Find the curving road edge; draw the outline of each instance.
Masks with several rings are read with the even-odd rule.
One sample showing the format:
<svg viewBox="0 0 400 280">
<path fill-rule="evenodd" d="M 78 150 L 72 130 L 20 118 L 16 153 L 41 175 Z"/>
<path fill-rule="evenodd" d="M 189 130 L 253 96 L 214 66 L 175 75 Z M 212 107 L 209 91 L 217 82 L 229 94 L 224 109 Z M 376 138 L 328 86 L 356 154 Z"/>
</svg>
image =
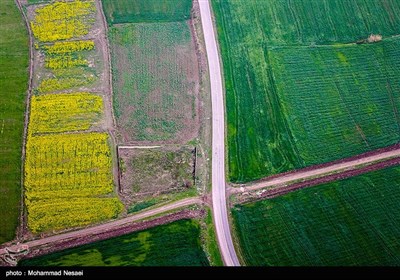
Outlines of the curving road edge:
<svg viewBox="0 0 400 280">
<path fill-rule="evenodd" d="M 205 42 L 208 62 L 211 88 L 212 118 L 212 196 L 213 214 L 217 237 L 220 250 L 223 260 L 226 266 L 240 266 L 240 264 L 233 245 L 227 211 L 226 194 L 225 169 L 225 134 L 224 103 L 222 86 L 220 62 L 209 2 L 209 0 L 199 0 L 201 19 Z"/>
</svg>

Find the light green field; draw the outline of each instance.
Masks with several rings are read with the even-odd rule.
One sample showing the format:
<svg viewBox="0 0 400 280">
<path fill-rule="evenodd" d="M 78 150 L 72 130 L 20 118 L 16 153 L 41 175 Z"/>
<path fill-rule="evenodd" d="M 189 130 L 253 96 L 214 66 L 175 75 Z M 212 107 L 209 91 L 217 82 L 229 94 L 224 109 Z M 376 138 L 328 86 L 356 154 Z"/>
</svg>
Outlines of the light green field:
<svg viewBox="0 0 400 280">
<path fill-rule="evenodd" d="M 192 5 L 192 0 L 102 0 L 105 15 L 109 24 L 143 22 L 169 22 L 184 21 L 189 19 Z"/>
<path fill-rule="evenodd" d="M 189 26 L 187 22 L 169 22 L 164 23 L 126 24 L 111 27 L 109 33 L 112 58 L 112 63 L 114 96 L 114 109 L 120 133 L 121 141 L 125 143 L 135 141 L 157 141 L 177 139 L 196 129 L 196 107 L 195 98 L 198 81 L 198 68 Z"/>
<path fill-rule="evenodd" d="M 400 266 L 400 244 L 398 240 L 400 232 L 400 206 L 398 202 L 400 198 L 400 167 L 392 167 L 343 180 L 295 191 L 275 198 L 240 206 L 236 206 L 233 211 L 234 222 L 239 238 L 242 255 L 247 265 L 257 266 Z"/>
<path fill-rule="evenodd" d="M 1 11 L 0 14 L 0 244 L 13 239 L 18 225 L 18 220 L 20 208 L 21 186 L 21 162 L 25 105 L 25 98 L 27 93 L 28 81 L 28 65 L 29 47 L 28 36 L 23 19 L 14 1 L 10 0 L 0 0 Z"/>
</svg>

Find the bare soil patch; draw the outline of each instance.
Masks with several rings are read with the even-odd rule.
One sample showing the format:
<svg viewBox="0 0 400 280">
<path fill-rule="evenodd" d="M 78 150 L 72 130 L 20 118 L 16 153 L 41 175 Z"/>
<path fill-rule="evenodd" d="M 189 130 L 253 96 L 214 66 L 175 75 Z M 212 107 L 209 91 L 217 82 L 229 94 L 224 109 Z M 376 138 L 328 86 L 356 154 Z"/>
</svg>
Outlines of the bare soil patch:
<svg viewBox="0 0 400 280">
<path fill-rule="evenodd" d="M 120 185 L 120 194 L 126 206 L 127 205 L 156 197 L 162 194 L 167 194 L 183 192 L 194 188 L 194 184 L 195 152 L 193 147 L 184 146 L 180 147 L 171 146 L 162 148 L 150 149 L 119 149 Z"/>
</svg>

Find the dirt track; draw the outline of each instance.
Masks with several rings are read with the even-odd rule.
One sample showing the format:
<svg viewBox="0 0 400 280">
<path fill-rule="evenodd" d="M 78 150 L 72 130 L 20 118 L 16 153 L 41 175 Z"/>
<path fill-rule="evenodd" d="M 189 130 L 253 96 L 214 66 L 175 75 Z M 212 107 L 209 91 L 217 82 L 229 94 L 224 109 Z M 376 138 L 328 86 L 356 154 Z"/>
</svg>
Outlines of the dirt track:
<svg viewBox="0 0 400 280">
<path fill-rule="evenodd" d="M 29 251 L 27 255 L 23 256 L 22 259 L 36 257 L 41 255 L 45 255 L 50 253 L 67 249 L 98 241 L 104 240 L 138 231 L 143 230 L 172 222 L 183 219 L 191 219 L 195 218 L 200 217 L 204 214 L 204 210 L 183 210 L 181 211 L 172 213 L 161 217 L 153 218 L 143 221 L 133 222 L 117 228 L 113 228 L 109 230 L 92 235 L 86 235 L 83 237 L 79 237 L 61 240 L 61 241 L 53 243 L 49 243 L 44 246 L 33 248 Z"/>
<path fill-rule="evenodd" d="M 19 251 L 22 247 L 23 244 L 31 248 L 39 247 L 49 245 L 47 244 L 59 243 L 69 239 L 85 239 L 85 237 L 93 235 L 97 235 L 105 232 L 109 232 L 113 230 L 117 230 L 130 224 L 136 221 L 151 217 L 165 212 L 192 205 L 197 204 L 203 204 L 202 198 L 194 197 L 185 199 L 153 209 L 137 214 L 130 216 L 126 218 L 114 221 L 100 225 L 87 228 L 75 231 L 52 236 L 40 239 L 27 242 L 22 244 L 16 245 L 11 246 L 6 249 L 14 251 Z M 7 250 L 4 248 L 0 248 L 0 256 L 7 254 Z"/>
<path fill-rule="evenodd" d="M 366 165 L 394 158 L 400 157 L 400 146 L 395 149 L 381 152 L 376 154 L 372 152 L 372 155 L 361 156 L 357 156 L 355 160 L 347 160 L 343 162 L 339 162 L 331 165 L 313 169 L 309 168 L 280 176 L 275 176 L 272 178 L 249 185 L 242 188 L 244 189 L 234 188 L 230 189 L 231 193 L 247 192 L 274 186 L 278 185 L 283 185 L 294 181 L 315 179 L 315 177 L 321 177 L 326 176 L 333 173 L 342 173 L 346 171 L 354 170 L 360 168 L 364 165 Z"/>
<path fill-rule="evenodd" d="M 264 192 L 261 195 L 256 198 L 258 199 L 263 199 L 272 198 L 300 189 L 314 186 L 322 184 L 329 182 L 340 180 L 366 173 L 386 168 L 400 164 L 400 158 L 397 157 L 392 159 L 377 163 L 376 164 L 372 164 L 362 168 L 351 170 L 346 171 L 325 176 L 288 185 L 289 186 L 275 188 Z"/>
</svg>

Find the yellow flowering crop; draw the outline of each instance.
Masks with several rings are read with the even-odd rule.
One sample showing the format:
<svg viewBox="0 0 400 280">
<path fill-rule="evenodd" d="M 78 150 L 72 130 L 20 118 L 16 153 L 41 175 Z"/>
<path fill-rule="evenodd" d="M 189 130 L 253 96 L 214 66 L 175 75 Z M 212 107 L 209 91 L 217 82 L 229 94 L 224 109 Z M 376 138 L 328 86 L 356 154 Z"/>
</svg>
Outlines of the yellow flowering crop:
<svg viewBox="0 0 400 280">
<path fill-rule="evenodd" d="M 87 35 L 94 21 L 94 16 L 95 8 L 94 1 L 75 1 L 71 2 L 56 2 L 36 9 L 36 14 L 34 19 L 31 23 L 31 28 L 36 38 L 40 41 L 45 42 L 69 39 L 75 37 L 79 37 Z"/>
<path fill-rule="evenodd" d="M 55 42 L 53 45 L 45 46 L 43 48 L 47 54 L 52 55 L 59 54 L 63 54 L 75 52 L 79 51 L 90 50 L 94 49 L 95 46 L 94 41 L 90 40 L 81 41 L 83 40 L 79 41 L 73 41 Z"/>
<path fill-rule="evenodd" d="M 75 133 L 88 129 L 101 119 L 104 108 L 103 100 L 100 96 L 86 92 L 62 93 L 53 93 L 64 90 L 76 90 L 83 86 L 91 86 L 97 76 L 96 69 L 82 66 L 88 66 L 88 60 L 96 61 L 97 57 L 90 51 L 96 47 L 93 40 L 82 40 L 82 36 L 87 35 L 96 19 L 94 0 L 82 1 L 59 1 L 36 8 L 34 19 L 30 22 L 33 33 L 36 39 L 35 47 L 45 55 L 44 66 L 48 69 L 36 89 L 41 95 L 32 95 L 24 167 L 24 185 L 28 227 L 33 233 L 79 227 L 117 217 L 124 207 L 114 193 L 114 182 L 111 150 L 107 133 Z"/>
<path fill-rule="evenodd" d="M 39 133 L 60 132 L 86 130 L 90 128 L 93 123 L 99 120 L 103 109 L 103 101 L 101 97 L 93 94 L 82 92 L 84 93 L 62 94 L 49 94 L 36 96 L 32 96 L 31 103 L 31 111 L 29 127 L 30 133 L 36 134 Z"/>
<path fill-rule="evenodd" d="M 107 142 L 108 135 L 105 133 L 81 133 L 79 134 L 54 134 L 39 136 L 28 135 L 26 151 L 25 172 L 26 197 L 29 199 L 38 199 L 65 196 L 70 193 L 73 196 L 80 196 L 87 190 L 87 194 L 97 195 L 111 193 L 113 189 L 112 165 L 110 148 Z"/>
<path fill-rule="evenodd" d="M 72 56 L 68 55 L 59 56 L 60 56 L 46 58 L 45 61 L 45 67 L 52 69 L 57 69 L 70 68 L 78 66 L 86 66 L 88 65 L 88 61 L 86 59 L 82 59 L 80 56 L 76 58 Z"/>
<path fill-rule="evenodd" d="M 89 84 L 94 81 L 94 77 L 92 76 L 88 76 L 90 77 L 75 78 L 71 77 L 67 78 L 50 78 L 42 80 L 40 84 L 37 89 L 41 93 L 51 92 L 61 90 L 74 88 Z"/>
<path fill-rule="evenodd" d="M 113 193 L 114 186 L 113 182 L 111 153 L 107 133 L 54 134 L 38 136 L 33 136 L 29 132 L 26 147 L 25 172 L 25 201 L 28 213 L 28 226 L 34 232 L 52 228 L 56 229 L 80 226 L 93 222 L 114 217 L 121 211 L 121 205 L 116 202 L 114 198 L 104 198 L 96 204 L 95 202 L 99 195 L 108 195 Z"/>
<path fill-rule="evenodd" d="M 36 201 L 27 201 L 28 219 L 28 226 L 33 233 L 36 233 L 51 230 L 59 230 L 67 228 L 79 227 L 106 220 L 116 218 L 122 210 L 123 206 L 121 202 L 116 198 L 103 198 L 87 197 L 83 198 L 69 197 L 71 198 L 57 199 L 52 199 Z"/>
</svg>

